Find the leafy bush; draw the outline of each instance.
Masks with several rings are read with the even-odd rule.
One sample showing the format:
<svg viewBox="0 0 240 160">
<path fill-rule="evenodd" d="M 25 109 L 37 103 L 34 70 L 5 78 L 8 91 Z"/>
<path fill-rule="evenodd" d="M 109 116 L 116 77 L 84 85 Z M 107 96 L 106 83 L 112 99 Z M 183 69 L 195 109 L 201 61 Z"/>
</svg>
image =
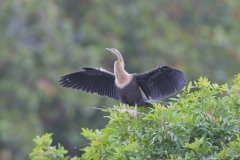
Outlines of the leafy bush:
<svg viewBox="0 0 240 160">
<path fill-rule="evenodd" d="M 240 74 L 234 78 L 231 88 L 226 84 L 222 85 L 212 84 L 206 77 L 201 77 L 198 81 L 189 83 L 185 88 L 182 94 L 175 98 L 170 103 L 170 107 L 166 108 L 160 105 L 155 105 L 154 108 L 138 108 L 138 118 L 134 119 L 127 113 L 121 113 L 115 110 L 121 109 L 125 106 L 115 106 L 113 110 L 104 110 L 110 113 L 108 125 L 104 129 L 94 131 L 87 129 L 83 129 L 82 133 L 90 142 L 90 146 L 83 148 L 85 152 L 80 158 L 89 160 L 92 159 L 240 159 Z M 31 159 L 36 159 L 40 156 L 48 156 L 51 148 L 48 144 L 45 150 L 41 149 L 41 143 L 38 143 L 31 154 Z M 62 155 L 65 153 L 59 145 Z M 50 138 L 48 135 L 41 138 Z M 54 148 L 56 154 L 58 149 Z"/>
<path fill-rule="evenodd" d="M 30 158 L 34 160 L 65 160 L 69 159 L 74 160 L 78 160 L 78 158 L 76 157 L 71 158 L 67 156 L 64 155 L 68 153 L 68 151 L 64 149 L 64 147 L 59 144 L 58 144 L 57 148 L 56 146 L 51 146 L 52 142 L 51 134 L 46 134 L 41 137 L 37 136 L 34 140 L 35 144 L 36 142 L 36 147 L 33 149 L 31 155 L 30 153 Z"/>
</svg>

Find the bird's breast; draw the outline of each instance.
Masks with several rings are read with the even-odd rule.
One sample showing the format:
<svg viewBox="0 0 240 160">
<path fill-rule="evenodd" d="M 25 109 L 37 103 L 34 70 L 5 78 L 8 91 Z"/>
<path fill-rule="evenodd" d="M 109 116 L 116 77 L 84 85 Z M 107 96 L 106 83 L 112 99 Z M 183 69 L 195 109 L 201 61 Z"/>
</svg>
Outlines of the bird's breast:
<svg viewBox="0 0 240 160">
<path fill-rule="evenodd" d="M 133 75 L 129 74 L 127 75 L 126 75 L 123 77 L 118 77 L 120 76 L 115 77 L 115 83 L 117 87 L 121 89 L 122 88 L 126 87 L 129 83 L 130 84 L 133 79 Z"/>
</svg>

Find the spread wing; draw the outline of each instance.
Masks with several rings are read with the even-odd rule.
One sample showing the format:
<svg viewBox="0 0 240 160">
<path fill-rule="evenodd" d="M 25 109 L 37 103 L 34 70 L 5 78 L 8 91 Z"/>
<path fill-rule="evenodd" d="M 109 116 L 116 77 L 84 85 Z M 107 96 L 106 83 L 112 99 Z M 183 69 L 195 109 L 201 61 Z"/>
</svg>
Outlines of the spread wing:
<svg viewBox="0 0 240 160">
<path fill-rule="evenodd" d="M 186 82 L 183 74 L 181 71 L 165 66 L 161 67 L 159 67 L 147 73 L 141 74 L 137 74 L 136 77 L 137 81 L 139 84 L 141 88 L 149 100 L 149 96 L 150 97 L 154 99 L 164 99 L 172 96 L 177 93 L 179 93 L 186 84 Z"/>
<path fill-rule="evenodd" d="M 59 81 L 61 86 L 69 88 L 77 89 L 90 93 L 96 93 L 102 96 L 106 96 L 117 100 L 119 99 L 118 95 L 114 81 L 115 79 L 114 74 L 103 69 L 97 69 L 85 67 L 80 70 L 80 71 L 63 76 Z"/>
</svg>

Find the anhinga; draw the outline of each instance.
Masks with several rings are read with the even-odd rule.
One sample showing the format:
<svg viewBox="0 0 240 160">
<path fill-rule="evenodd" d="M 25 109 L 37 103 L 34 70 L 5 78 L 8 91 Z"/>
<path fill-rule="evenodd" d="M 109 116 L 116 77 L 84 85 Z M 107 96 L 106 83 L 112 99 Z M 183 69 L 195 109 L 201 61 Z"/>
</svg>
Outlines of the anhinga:
<svg viewBox="0 0 240 160">
<path fill-rule="evenodd" d="M 172 96 L 177 93 L 179 93 L 186 84 L 186 82 L 183 74 L 181 71 L 165 66 L 159 67 L 149 72 L 141 74 L 129 74 L 125 69 L 124 59 L 121 54 L 117 49 L 113 48 L 105 48 L 115 55 L 116 55 L 117 59 L 114 64 L 114 74 L 106 70 L 101 68 L 97 69 L 91 68 L 86 67 L 81 69 L 80 71 L 63 76 L 60 80 L 60 85 L 64 87 L 77 89 L 88 92 L 92 93 L 96 93 L 99 95 L 108 97 L 116 100 L 120 100 L 123 104 L 127 104 L 133 106 L 143 106 L 148 104 L 148 99 L 164 99 Z M 141 89 L 145 95 L 144 97 L 141 91 Z"/>
</svg>

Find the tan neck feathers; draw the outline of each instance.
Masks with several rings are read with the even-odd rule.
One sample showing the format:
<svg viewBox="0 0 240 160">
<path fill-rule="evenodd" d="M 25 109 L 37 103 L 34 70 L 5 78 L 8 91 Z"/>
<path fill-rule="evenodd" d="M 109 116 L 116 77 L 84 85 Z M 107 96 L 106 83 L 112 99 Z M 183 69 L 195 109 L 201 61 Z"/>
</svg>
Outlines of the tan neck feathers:
<svg viewBox="0 0 240 160">
<path fill-rule="evenodd" d="M 120 52 L 119 51 L 114 53 L 116 54 L 118 60 L 119 60 L 123 62 L 124 62 L 123 58 Z"/>
<path fill-rule="evenodd" d="M 116 83 L 118 87 L 123 87 L 127 85 L 132 79 L 132 75 L 127 73 L 124 68 L 124 64 L 123 62 L 118 60 L 119 61 L 115 61 L 114 66 L 115 82 Z"/>
</svg>

